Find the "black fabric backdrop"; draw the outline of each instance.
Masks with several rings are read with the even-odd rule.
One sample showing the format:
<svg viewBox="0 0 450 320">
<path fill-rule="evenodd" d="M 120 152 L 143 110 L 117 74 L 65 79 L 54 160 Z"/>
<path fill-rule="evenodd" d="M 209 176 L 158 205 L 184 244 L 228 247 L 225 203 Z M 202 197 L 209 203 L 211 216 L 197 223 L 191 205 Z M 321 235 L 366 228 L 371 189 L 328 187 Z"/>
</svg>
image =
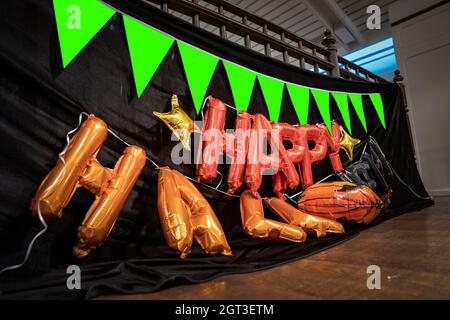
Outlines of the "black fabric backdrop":
<svg viewBox="0 0 450 320">
<path fill-rule="evenodd" d="M 94 113 L 129 142 L 143 147 L 158 163 L 170 165 L 170 151 L 175 142 L 170 142 L 170 131 L 152 116 L 152 111 L 169 111 L 171 94 L 177 93 L 182 106 L 192 117 L 196 116 L 177 49 L 173 45 L 141 99 L 136 98 L 127 46 L 121 15 L 115 15 L 80 53 L 66 69 L 62 68 L 52 4 L 50 0 L 27 0 L 23 1 L 1 1 L 0 42 L 0 131 L 1 135 L 0 184 L 0 268 L 21 262 L 29 241 L 41 228 L 40 223 L 29 217 L 28 206 L 39 184 L 56 162 L 59 152 L 64 148 L 66 132 L 77 125 L 80 111 Z M 72 257 L 71 249 L 76 240 L 76 229 L 94 198 L 88 191 L 79 190 L 65 210 L 62 220 L 50 223 L 48 232 L 37 241 L 27 264 L 19 270 L 0 275 L 0 299 L 31 298 L 56 298 L 61 299 L 92 298 L 101 294 L 151 292 L 168 286 L 205 281 L 225 274 L 250 272 L 274 266 L 307 256 L 340 243 L 358 234 L 362 227 L 347 225 L 347 234 L 319 239 L 310 239 L 304 244 L 275 244 L 249 239 L 242 231 L 239 209 L 239 199 L 229 199 L 211 190 L 198 186 L 215 210 L 229 239 L 234 255 L 230 257 L 205 255 L 197 244 L 189 258 L 182 260 L 165 245 L 156 208 L 156 173 L 149 165 L 144 169 L 106 243 L 82 260 Z M 228 42 L 135 1 L 107 1 L 118 8 L 196 46 L 258 71 L 292 82 L 324 89 L 371 93 L 381 92 L 385 107 L 387 130 L 382 127 L 369 99 L 363 100 L 370 135 L 374 136 L 401 177 L 421 195 L 427 196 L 414 161 L 401 93 L 395 84 L 370 84 L 333 79 L 291 67 Z M 383 213 L 374 224 L 396 215 L 432 204 L 419 199 L 399 183 L 395 182 L 391 208 Z M 231 105 L 233 101 L 223 66 L 219 64 L 207 92 Z M 110 135 L 98 157 L 104 165 L 113 166 L 125 147 Z M 69 291 L 66 287 L 66 267 L 72 264 L 82 265 L 82 290 Z M 248 112 L 268 115 L 259 85 L 256 83 Z M 279 122 L 298 123 L 293 107 L 285 91 Z M 353 110 L 351 117 L 354 136 L 364 140 L 367 136 Z M 327 160 L 313 170 L 318 180 L 332 172 Z M 322 122 L 317 107 L 311 98 L 309 123 Z M 341 115 L 333 101 L 331 105 L 332 118 L 342 123 Z M 175 167 L 187 175 L 194 176 L 194 165 Z M 272 195 L 269 178 L 264 183 L 261 195 Z M 229 111 L 227 128 L 232 128 L 235 116 Z M 356 157 L 362 153 L 362 143 L 356 150 Z"/>
</svg>

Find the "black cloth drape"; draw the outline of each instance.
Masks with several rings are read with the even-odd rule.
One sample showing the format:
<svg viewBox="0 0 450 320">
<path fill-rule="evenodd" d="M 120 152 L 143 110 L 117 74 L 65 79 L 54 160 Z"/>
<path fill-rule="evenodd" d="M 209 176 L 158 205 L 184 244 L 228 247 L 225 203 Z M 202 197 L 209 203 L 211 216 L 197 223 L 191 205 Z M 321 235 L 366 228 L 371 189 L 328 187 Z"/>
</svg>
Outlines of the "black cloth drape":
<svg viewBox="0 0 450 320">
<path fill-rule="evenodd" d="M 21 1 L 1 1 L 0 42 L 0 139 L 2 153 L 0 159 L 0 268 L 22 262 L 28 243 L 41 228 L 39 222 L 29 217 L 28 206 L 39 184 L 56 162 L 59 153 L 65 145 L 65 134 L 76 125 L 80 111 L 92 113 L 101 118 L 125 140 L 143 147 L 158 163 L 169 165 L 190 176 L 194 175 L 194 165 L 175 166 L 170 163 L 170 152 L 175 142 L 170 141 L 170 131 L 152 115 L 152 111 L 167 111 L 170 107 L 170 95 L 177 93 L 182 106 L 192 118 L 196 116 L 177 48 L 172 47 L 142 97 L 137 100 L 121 15 L 115 15 L 90 42 L 66 69 L 62 70 L 52 1 L 25 0 Z M 47 233 L 37 241 L 27 264 L 20 269 L 0 275 L 0 299 L 29 298 L 56 298 L 60 299 L 89 298 L 104 294 L 150 292 L 168 286 L 205 281 L 225 274 L 251 272 L 301 258 L 338 244 L 358 234 L 361 228 L 347 225 L 348 234 L 320 239 L 311 239 L 305 244 L 274 244 L 250 239 L 242 232 L 238 199 L 228 199 L 213 191 L 199 186 L 219 217 L 234 253 L 233 257 L 204 255 L 197 245 L 188 259 L 182 260 L 165 245 L 156 208 L 156 171 L 147 165 L 135 186 L 108 240 L 85 259 L 79 260 L 72 256 L 71 249 L 76 240 L 76 230 L 93 199 L 89 192 L 80 189 L 65 210 L 62 220 L 51 222 Z M 110 1 L 115 7 L 196 46 L 255 70 L 287 81 L 319 88 L 357 92 L 381 92 L 384 101 L 387 127 L 383 129 L 369 100 L 363 100 L 370 135 L 376 139 L 397 172 L 412 188 L 422 195 L 426 194 L 415 164 L 402 95 L 395 84 L 368 84 L 329 78 L 288 66 L 207 33 L 161 12 L 155 8 L 144 6 L 142 1 Z M 393 185 L 394 193 L 391 207 L 378 218 L 376 223 L 404 212 L 421 208 L 433 202 L 418 199 L 398 181 Z M 231 105 L 233 100 L 223 67 L 219 63 L 207 92 Z M 125 147 L 118 140 L 110 136 L 98 157 L 104 165 L 113 166 Z M 82 267 L 82 290 L 69 291 L 66 286 L 66 268 L 73 263 Z M 268 115 L 260 88 L 256 83 L 248 112 Z M 293 107 L 285 91 L 279 122 L 298 123 Z M 353 111 L 351 115 L 353 135 L 363 140 L 368 137 Z M 313 169 L 317 179 L 330 174 L 330 165 L 326 161 Z M 309 123 L 322 122 L 317 107 L 311 98 Z M 338 108 L 331 102 L 332 119 L 342 122 Z M 270 179 L 266 180 L 261 191 L 263 195 L 271 195 Z M 229 111 L 227 127 L 233 128 L 234 115 Z M 356 150 L 356 157 L 361 155 L 363 143 Z"/>
</svg>

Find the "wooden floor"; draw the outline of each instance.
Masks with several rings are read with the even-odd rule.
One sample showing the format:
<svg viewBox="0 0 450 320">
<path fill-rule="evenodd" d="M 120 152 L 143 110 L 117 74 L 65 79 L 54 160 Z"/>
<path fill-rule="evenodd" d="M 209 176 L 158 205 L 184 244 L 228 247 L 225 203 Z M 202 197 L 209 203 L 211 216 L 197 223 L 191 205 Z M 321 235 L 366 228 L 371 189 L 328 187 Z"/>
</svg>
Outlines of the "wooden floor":
<svg viewBox="0 0 450 320">
<path fill-rule="evenodd" d="M 343 244 L 303 260 L 272 269 L 249 274 L 225 276 L 203 284 L 182 286 L 169 289 L 151 294 L 100 297 L 104 299 L 274 299 L 294 300 L 299 299 L 450 299 L 450 198 L 436 198 L 436 206 L 419 212 L 406 214 L 365 231 L 355 238 Z M 381 290 L 367 290 L 367 267 L 371 265 L 378 265 L 381 269 Z"/>
</svg>

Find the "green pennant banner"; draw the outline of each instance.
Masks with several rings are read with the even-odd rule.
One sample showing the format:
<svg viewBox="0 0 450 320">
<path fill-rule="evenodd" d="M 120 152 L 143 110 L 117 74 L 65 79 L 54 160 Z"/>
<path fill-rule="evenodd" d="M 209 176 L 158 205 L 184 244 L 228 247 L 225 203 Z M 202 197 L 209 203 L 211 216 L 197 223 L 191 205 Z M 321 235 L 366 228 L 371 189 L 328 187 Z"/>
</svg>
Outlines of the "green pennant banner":
<svg viewBox="0 0 450 320">
<path fill-rule="evenodd" d="M 290 97 L 298 118 L 301 125 L 305 125 L 308 123 L 309 101 L 310 93 L 309 88 L 297 85 L 289 84 L 289 82 L 286 86 Z"/>
<path fill-rule="evenodd" d="M 281 105 L 282 101 L 283 91 L 285 83 L 279 80 L 265 76 L 261 74 L 258 74 L 258 80 L 268 109 L 270 120 L 275 122 L 278 121 L 281 109 Z"/>
<path fill-rule="evenodd" d="M 344 122 L 349 133 L 352 134 L 351 122 L 350 117 L 348 100 L 348 96 L 347 93 L 344 93 L 332 92 L 332 96 L 333 96 L 336 102 L 342 116 Z"/>
<path fill-rule="evenodd" d="M 384 112 L 384 108 L 382 99 L 381 94 L 370 94 L 369 96 L 374 106 L 380 120 L 384 128 L 386 129 L 386 126 Z"/>
<path fill-rule="evenodd" d="M 362 100 L 362 96 L 361 94 L 357 94 L 349 93 L 348 95 L 352 103 L 357 115 L 361 122 L 367 134 L 367 126 L 364 111 Z"/>
<path fill-rule="evenodd" d="M 332 130 L 330 114 L 330 105 L 329 96 L 330 92 L 322 90 L 311 89 L 311 92 L 315 100 L 322 118 L 330 133 L 332 133 Z"/>
<path fill-rule="evenodd" d="M 285 84 L 299 121 L 303 125 L 308 123 L 310 95 L 310 90 L 327 127 L 331 131 L 330 100 L 330 91 L 311 88 L 289 83 L 261 74 L 224 60 L 169 36 L 145 24 L 124 15 L 123 18 L 137 94 L 140 98 L 175 40 L 178 46 L 188 85 L 197 114 L 200 112 L 209 84 L 220 59 L 223 63 L 228 79 L 237 111 L 248 109 L 256 77 L 259 82 L 271 121 L 278 121 L 281 109 L 284 88 Z M 64 69 L 110 19 L 117 11 L 96 0 L 53 0 L 54 9 L 63 65 Z M 331 92 L 336 102 L 348 131 L 352 134 L 348 98 L 350 100 L 366 132 L 367 126 L 361 94 L 335 92 Z M 380 93 L 368 94 L 384 129 L 386 127 L 383 102 Z"/>
<path fill-rule="evenodd" d="M 150 27 L 127 16 L 123 16 L 123 18 L 130 56 L 137 93 L 138 97 L 140 97 L 175 40 Z"/>
<path fill-rule="evenodd" d="M 109 20 L 114 15 L 115 11 L 107 6 L 95 0 L 53 0 L 54 9 L 59 40 L 63 65 L 64 69 Z"/>
<path fill-rule="evenodd" d="M 199 113 L 210 82 L 219 60 L 218 58 L 196 48 L 181 42 L 177 41 L 188 84 L 197 114 Z"/>
<path fill-rule="evenodd" d="M 256 74 L 249 70 L 232 63 L 226 61 L 222 61 L 226 71 L 229 81 L 236 108 L 238 112 L 242 110 L 246 111 L 248 108 L 253 90 L 254 84 L 256 78 Z"/>
</svg>

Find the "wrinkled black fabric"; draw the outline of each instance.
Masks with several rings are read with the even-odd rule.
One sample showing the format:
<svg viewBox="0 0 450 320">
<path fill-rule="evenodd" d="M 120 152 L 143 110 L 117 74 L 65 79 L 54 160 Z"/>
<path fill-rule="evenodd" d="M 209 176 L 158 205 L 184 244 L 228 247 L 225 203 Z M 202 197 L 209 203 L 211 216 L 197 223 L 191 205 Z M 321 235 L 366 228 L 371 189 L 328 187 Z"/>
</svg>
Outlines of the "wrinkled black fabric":
<svg viewBox="0 0 450 320">
<path fill-rule="evenodd" d="M 128 142 L 142 146 L 159 164 L 171 166 L 190 176 L 194 175 L 194 165 L 173 166 L 170 160 L 171 149 L 176 142 L 170 142 L 170 130 L 152 116 L 152 111 L 169 111 L 171 94 L 177 93 L 182 106 L 191 117 L 196 116 L 177 49 L 172 47 L 141 98 L 136 96 L 122 19 L 119 14 L 113 17 L 70 64 L 62 71 L 52 1 L 32 0 L 0 2 L 0 137 L 1 141 L 0 176 L 0 268 L 22 262 L 28 243 L 41 228 L 40 222 L 29 217 L 28 206 L 39 184 L 53 166 L 65 144 L 65 134 L 77 124 L 80 111 L 96 114 Z M 330 247 L 357 235 L 361 227 L 346 225 L 348 234 L 320 239 L 311 239 L 305 244 L 275 244 L 248 239 L 242 231 L 239 209 L 239 199 L 229 199 L 211 190 L 198 186 L 200 190 L 210 202 L 222 224 L 234 253 L 233 257 L 205 255 L 197 245 L 188 259 L 182 260 L 166 246 L 156 208 L 156 173 L 149 164 L 142 172 L 108 240 L 85 259 L 75 259 L 70 251 L 76 240 L 76 229 L 93 200 L 93 194 L 79 189 L 67 207 L 61 220 L 51 222 L 47 233 L 37 241 L 27 264 L 20 269 L 0 275 L 0 299 L 29 298 L 56 298 L 60 299 L 91 298 L 103 294 L 149 292 L 169 286 L 205 281 L 224 274 L 252 272 L 304 257 Z M 143 1 L 107 1 L 122 10 L 194 45 L 258 71 L 292 82 L 319 88 L 357 92 L 381 92 L 385 107 L 387 129 L 382 127 L 368 98 L 363 101 L 370 135 L 376 138 L 387 158 L 403 179 L 421 195 L 427 196 L 416 167 L 401 94 L 398 87 L 392 84 L 372 84 L 333 79 L 291 67 L 228 42 L 165 14 L 154 8 L 142 6 Z M 419 199 L 397 181 L 393 187 L 394 191 L 391 208 L 383 213 L 375 223 L 407 211 L 419 209 L 433 202 Z M 231 105 L 233 100 L 223 67 L 219 63 L 207 92 Z M 104 165 L 113 166 L 124 149 L 124 145 L 110 135 L 98 157 Z M 66 267 L 72 264 L 82 265 L 82 290 L 69 291 L 66 287 Z M 260 88 L 256 83 L 248 112 L 268 115 Z M 285 91 L 279 122 L 297 123 L 297 116 Z M 353 110 L 351 114 L 353 135 L 363 140 L 368 137 Z M 329 163 L 325 161 L 313 170 L 318 180 L 332 172 Z M 322 122 L 315 102 L 311 98 L 309 123 Z M 264 180 L 261 195 L 273 195 L 269 176 Z M 337 107 L 332 100 L 332 118 L 343 123 Z M 227 128 L 232 128 L 235 116 L 228 111 Z M 361 155 L 363 144 L 355 149 L 355 158 Z M 220 167 L 221 172 L 226 173 L 226 167 Z"/>
</svg>

